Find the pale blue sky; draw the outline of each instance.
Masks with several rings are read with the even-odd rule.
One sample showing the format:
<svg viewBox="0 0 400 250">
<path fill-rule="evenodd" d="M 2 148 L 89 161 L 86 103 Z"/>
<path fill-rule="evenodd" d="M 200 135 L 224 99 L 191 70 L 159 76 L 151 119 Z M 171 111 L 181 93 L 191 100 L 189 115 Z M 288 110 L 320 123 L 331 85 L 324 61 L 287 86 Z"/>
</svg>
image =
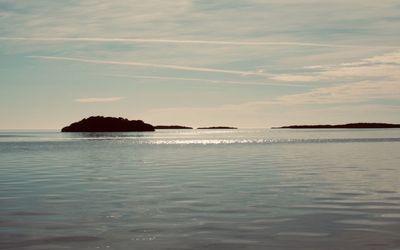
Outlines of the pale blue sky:
<svg viewBox="0 0 400 250">
<path fill-rule="evenodd" d="M 146 1 L 44 0 L 26 1 L 0 0 L 0 129 L 35 128 L 57 128 L 91 115 L 121 116 L 131 119 L 142 119 L 153 124 L 178 124 L 194 126 L 230 125 L 241 127 L 265 127 L 303 123 L 391 122 L 400 124 L 400 2 L 396 0 L 268 0 L 214 1 L 202 0 Z"/>
</svg>

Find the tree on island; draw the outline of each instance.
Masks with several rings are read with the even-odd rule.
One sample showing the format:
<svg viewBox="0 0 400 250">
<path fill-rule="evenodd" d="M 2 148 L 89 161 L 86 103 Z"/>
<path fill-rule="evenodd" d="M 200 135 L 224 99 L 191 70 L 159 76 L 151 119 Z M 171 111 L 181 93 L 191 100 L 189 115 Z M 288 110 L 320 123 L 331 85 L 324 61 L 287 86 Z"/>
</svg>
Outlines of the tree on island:
<svg viewBox="0 0 400 250">
<path fill-rule="evenodd" d="M 273 129 L 330 129 L 341 128 L 356 129 L 360 129 L 381 128 L 400 128 L 400 124 L 377 123 L 376 123 L 348 123 L 350 124 L 329 125 L 294 125 L 279 127 L 273 127 Z"/>
<path fill-rule="evenodd" d="M 60 132 L 136 132 L 155 131 L 154 127 L 150 124 L 145 123 L 141 120 L 129 120 L 124 118 L 118 117 L 120 118 L 110 117 L 96 116 L 92 116 L 82 120 L 78 122 L 73 123 L 70 125 L 63 128 Z"/>
</svg>

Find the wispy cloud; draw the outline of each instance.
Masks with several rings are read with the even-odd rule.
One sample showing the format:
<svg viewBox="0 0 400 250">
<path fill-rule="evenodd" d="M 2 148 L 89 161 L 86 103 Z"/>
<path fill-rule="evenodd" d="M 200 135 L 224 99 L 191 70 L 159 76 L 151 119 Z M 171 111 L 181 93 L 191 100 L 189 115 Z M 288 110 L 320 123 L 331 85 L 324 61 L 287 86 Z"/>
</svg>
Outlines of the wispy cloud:
<svg viewBox="0 0 400 250">
<path fill-rule="evenodd" d="M 280 74 L 282 75 L 277 75 L 270 78 L 273 80 L 288 82 L 309 82 L 316 81 L 322 78 L 312 75 L 296 75 L 284 74 Z"/>
<path fill-rule="evenodd" d="M 315 89 L 305 93 L 295 94 L 282 96 L 277 100 L 282 104 L 329 104 L 348 103 L 365 102 L 374 99 L 396 100 L 400 99 L 400 83 L 396 81 L 361 81 L 363 82 L 350 83 Z"/>
<path fill-rule="evenodd" d="M 334 65 L 319 65 L 304 67 L 307 69 L 315 70 L 315 72 L 298 74 L 284 74 L 271 77 L 274 80 L 291 82 L 295 81 L 302 82 L 307 82 L 323 80 L 329 80 L 333 79 L 337 80 L 350 79 L 369 79 L 373 78 L 382 79 L 393 79 L 400 80 L 400 51 L 397 50 L 393 52 L 362 59 L 357 61 L 342 63 Z"/>
<path fill-rule="evenodd" d="M 177 39 L 160 39 L 138 38 L 113 38 L 91 37 L 0 37 L 0 41 L 21 41 L 44 42 L 85 42 L 108 43 L 151 43 L 174 44 L 192 44 L 197 45 L 201 44 L 210 45 L 221 45 L 244 46 L 292 46 L 315 47 L 342 48 L 399 48 L 392 46 L 367 46 L 359 45 L 339 44 L 315 43 L 301 42 L 279 41 L 232 41 L 210 40 L 199 40 Z"/>
<path fill-rule="evenodd" d="M 217 73 L 221 73 L 237 75 L 245 76 L 250 75 L 264 76 L 267 77 L 274 75 L 266 73 L 255 71 L 247 71 L 229 70 L 210 68 L 197 67 L 185 66 L 169 64 L 161 64 L 147 63 L 132 61 L 119 61 L 105 60 L 87 59 L 67 57 L 42 56 L 29 56 L 33 58 L 48 60 L 71 61 L 84 63 L 99 64 L 119 65 L 134 66 L 146 67 L 155 68 L 160 68 L 177 70 L 190 71 L 202 72 Z"/>
<path fill-rule="evenodd" d="M 139 79 L 162 80 L 183 81 L 204 82 L 211 83 L 220 84 L 218 83 L 225 84 L 250 85 L 256 85 L 277 86 L 301 87 L 307 87 L 310 85 L 298 84 L 274 83 L 248 81 L 250 82 L 238 81 L 216 80 L 210 79 L 192 78 L 172 77 L 156 76 L 134 75 L 112 74 L 104 75 L 104 76 L 115 77 L 130 78 Z"/>
<path fill-rule="evenodd" d="M 83 103 L 105 103 L 116 102 L 121 100 L 125 98 L 123 97 L 91 97 L 87 98 L 80 98 L 75 100 L 76 102 Z"/>
</svg>

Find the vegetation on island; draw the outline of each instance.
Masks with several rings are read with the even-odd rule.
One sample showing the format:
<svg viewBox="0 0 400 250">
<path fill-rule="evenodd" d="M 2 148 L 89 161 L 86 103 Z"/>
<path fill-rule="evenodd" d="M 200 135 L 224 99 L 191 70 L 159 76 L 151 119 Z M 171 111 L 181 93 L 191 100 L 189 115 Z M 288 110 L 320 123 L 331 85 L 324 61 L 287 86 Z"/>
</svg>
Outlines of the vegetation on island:
<svg viewBox="0 0 400 250">
<path fill-rule="evenodd" d="M 192 127 L 177 125 L 160 125 L 154 126 L 150 124 L 146 123 L 141 120 L 129 120 L 125 118 L 119 117 L 92 116 L 71 124 L 61 129 L 61 132 L 137 132 L 152 131 L 166 129 L 193 129 Z M 197 129 L 237 129 L 236 127 L 220 126 L 214 126 L 212 127 L 201 127 Z"/>
<path fill-rule="evenodd" d="M 78 122 L 73 123 L 70 125 L 63 128 L 60 132 L 134 132 L 155 131 L 155 128 L 150 124 L 145 123 L 141 120 L 129 120 L 124 118 L 118 117 L 120 118 L 110 117 L 96 116 L 92 116 L 82 120 Z"/>
<path fill-rule="evenodd" d="M 273 127 L 273 129 L 332 129 L 339 128 L 356 129 L 360 129 L 381 128 L 400 128 L 400 124 L 379 123 L 347 123 L 349 124 L 329 125 L 294 125 L 279 127 Z"/>
<path fill-rule="evenodd" d="M 200 127 L 196 129 L 238 129 L 235 127 L 221 126 L 215 126 L 213 127 Z"/>
</svg>

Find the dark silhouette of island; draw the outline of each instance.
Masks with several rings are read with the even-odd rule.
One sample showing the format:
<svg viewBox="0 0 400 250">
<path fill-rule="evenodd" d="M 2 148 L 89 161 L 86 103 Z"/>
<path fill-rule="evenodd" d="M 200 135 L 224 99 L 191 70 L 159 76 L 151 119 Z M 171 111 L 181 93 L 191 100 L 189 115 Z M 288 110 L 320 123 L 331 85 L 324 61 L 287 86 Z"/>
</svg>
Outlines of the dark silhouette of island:
<svg viewBox="0 0 400 250">
<path fill-rule="evenodd" d="M 140 120 L 130 120 L 119 117 L 120 118 L 110 117 L 96 116 L 92 116 L 82 120 L 78 122 L 73 123 L 70 125 L 62 128 L 61 132 L 134 132 L 155 131 L 155 128 L 151 125 L 144 122 Z"/>
<path fill-rule="evenodd" d="M 273 129 L 330 129 L 341 128 L 356 129 L 360 129 L 381 128 L 400 128 L 400 124 L 377 123 L 376 123 L 348 123 L 350 124 L 330 125 L 294 125 L 279 127 L 273 127 Z"/>
<path fill-rule="evenodd" d="M 191 127 L 176 125 L 158 125 L 156 126 L 155 127 L 156 131 L 158 129 L 194 129 Z"/>
<path fill-rule="evenodd" d="M 200 127 L 196 129 L 238 129 L 235 127 L 221 126 L 215 126 L 213 127 Z"/>
</svg>

